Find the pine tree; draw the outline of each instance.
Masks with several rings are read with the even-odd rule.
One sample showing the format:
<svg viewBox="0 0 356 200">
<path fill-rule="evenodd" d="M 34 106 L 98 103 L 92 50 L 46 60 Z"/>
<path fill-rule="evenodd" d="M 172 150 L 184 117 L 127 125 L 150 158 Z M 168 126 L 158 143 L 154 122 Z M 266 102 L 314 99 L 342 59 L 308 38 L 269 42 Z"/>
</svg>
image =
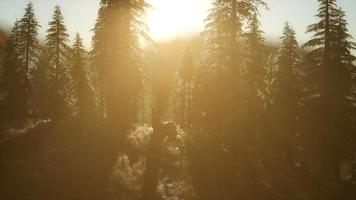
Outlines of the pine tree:
<svg viewBox="0 0 356 200">
<path fill-rule="evenodd" d="M 266 84 L 265 86 L 266 67 L 265 69 L 266 59 L 266 49 L 264 43 L 264 39 L 262 36 L 262 32 L 259 27 L 259 21 L 256 14 L 254 14 L 251 19 L 249 24 L 247 33 L 245 33 L 246 43 L 245 51 L 246 57 L 244 69 L 244 78 L 247 83 L 246 87 L 248 87 L 247 98 L 247 105 L 248 113 L 247 123 L 250 123 L 249 127 L 247 131 L 247 142 L 251 145 L 255 145 L 255 141 L 262 122 L 261 118 L 264 113 L 265 102 L 264 101 Z"/>
<path fill-rule="evenodd" d="M 194 67 L 194 62 L 191 54 L 188 49 L 187 49 L 184 54 L 178 71 L 178 90 L 177 92 L 178 94 L 177 98 L 179 99 L 178 102 L 178 119 L 182 126 L 186 128 L 191 126 L 191 121 L 192 115 L 191 111 L 192 107 L 192 93 L 193 85 L 194 71 L 193 73 Z"/>
<path fill-rule="evenodd" d="M 257 90 L 261 90 L 263 87 L 263 78 L 265 74 L 264 62 L 266 51 L 264 44 L 264 39 L 262 36 L 263 32 L 259 29 L 260 24 L 256 14 L 254 16 L 249 24 L 248 31 L 245 35 L 246 41 L 246 47 L 245 51 L 247 56 L 246 65 L 246 77 L 249 83 L 254 88 L 253 90 L 258 93 Z"/>
<path fill-rule="evenodd" d="M 213 6 L 206 20 L 207 22 L 203 36 L 207 46 L 205 57 L 206 64 L 210 69 L 211 83 L 209 86 L 213 91 L 212 98 L 206 100 L 209 106 L 198 112 L 203 113 L 210 111 L 207 121 L 210 121 L 211 126 L 211 130 L 207 130 L 210 132 L 225 132 L 226 128 L 226 121 L 229 117 L 225 115 L 232 113 L 226 110 L 232 111 L 231 108 L 235 100 L 233 96 L 227 99 L 226 94 L 234 94 L 236 93 L 231 91 L 225 91 L 228 85 L 230 85 L 238 76 L 237 72 L 239 68 L 237 61 L 240 59 L 235 59 L 238 55 L 237 51 L 238 45 L 237 37 L 241 31 L 241 19 L 236 17 L 237 13 L 232 13 L 230 18 L 229 12 L 233 9 L 231 3 L 236 7 L 236 1 L 223 1 L 217 0 L 213 2 Z M 231 30 L 233 26 L 235 30 Z M 231 19 L 235 17 L 237 19 Z"/>
<path fill-rule="evenodd" d="M 340 142 L 335 144 L 339 145 L 340 153 L 335 155 L 338 166 L 342 160 L 337 158 L 337 156 L 352 157 L 356 151 L 354 132 L 352 119 L 353 117 L 353 111 L 355 108 L 354 100 L 352 98 L 353 95 L 352 90 L 355 85 L 353 84 L 354 78 L 354 71 L 355 67 L 354 62 L 356 57 L 352 55 L 351 51 L 356 49 L 356 44 L 351 41 L 352 37 L 348 31 L 346 17 L 344 11 L 340 8 L 338 8 L 332 13 L 335 18 L 335 38 L 332 43 L 333 43 L 332 60 L 333 60 L 334 70 L 332 73 L 332 80 L 334 83 L 334 98 L 335 104 L 333 120 L 335 124 L 338 137 L 343 137 Z M 340 132 L 344 132 L 344 135 L 340 136 Z M 340 169 L 337 165 L 335 170 Z"/>
<path fill-rule="evenodd" d="M 67 44 L 68 40 L 68 36 L 66 28 L 63 21 L 63 17 L 59 6 L 56 6 L 53 14 L 52 21 L 48 23 L 50 27 L 47 31 L 46 41 L 46 45 L 50 52 L 50 61 L 54 67 L 53 70 L 50 83 L 52 92 L 53 93 L 52 98 L 50 101 L 52 105 L 52 114 L 54 118 L 58 118 L 62 117 L 65 113 L 66 107 L 65 96 L 66 72 L 65 61 L 68 48 Z"/>
<path fill-rule="evenodd" d="M 94 30 L 96 34 L 94 44 L 97 51 L 93 53 L 100 55 L 96 61 L 100 65 L 99 76 L 99 81 L 102 80 L 104 87 L 103 91 L 105 95 L 105 104 L 107 108 L 107 117 L 112 128 L 122 133 L 128 132 L 128 130 L 137 119 L 137 112 L 138 94 L 143 85 L 142 65 L 140 61 L 141 53 L 141 47 L 139 43 L 140 38 L 148 39 L 146 27 L 142 20 L 145 10 L 150 6 L 143 0 L 126 1 L 110 0 L 102 0 L 101 4 L 102 10 L 100 14 L 103 20 L 98 19 L 97 24 Z M 102 65 L 103 62 L 108 63 L 108 65 Z M 102 32 L 106 36 L 102 38 Z M 104 43 L 105 49 L 101 48 Z"/>
<path fill-rule="evenodd" d="M 213 96 L 211 88 L 212 78 L 212 72 L 210 67 L 206 65 L 199 63 L 197 67 L 195 75 L 193 79 L 192 102 L 192 127 L 194 131 L 199 132 L 208 132 L 213 129 L 213 123 L 211 122 L 210 113 L 213 113 L 214 108 L 212 106 L 211 96 Z"/>
<path fill-rule="evenodd" d="M 307 33 L 313 33 L 312 39 L 307 42 L 303 46 L 307 48 L 311 48 L 311 50 L 306 56 L 310 59 L 316 61 L 319 69 L 318 70 L 321 75 L 318 81 L 319 83 L 319 88 L 320 92 L 326 94 L 329 87 L 326 85 L 327 81 L 329 75 L 329 69 L 331 65 L 332 53 L 332 37 L 336 38 L 335 37 L 335 16 L 331 13 L 336 12 L 336 0 L 317 0 L 320 2 L 317 17 L 321 20 L 307 27 Z M 329 98 L 326 95 L 325 98 Z"/>
<path fill-rule="evenodd" d="M 92 63 L 94 74 L 96 81 L 94 85 L 96 92 L 98 96 L 97 99 L 97 103 L 99 111 L 101 118 L 104 118 L 105 114 L 105 96 L 104 92 L 105 88 L 104 82 L 104 78 L 107 73 L 105 70 L 109 64 L 109 55 L 108 46 L 109 46 L 107 38 L 108 34 L 107 29 L 108 29 L 105 23 L 107 23 L 106 14 L 107 8 L 106 10 L 106 5 L 105 1 L 101 1 L 97 19 L 95 25 L 95 26 L 92 30 L 94 34 L 92 38 L 92 48 L 90 52 L 90 56 Z"/>
<path fill-rule="evenodd" d="M 22 123 L 27 117 L 27 113 L 26 90 L 27 86 L 25 84 L 24 80 L 26 76 L 26 71 L 24 66 L 21 60 L 20 43 L 22 38 L 20 26 L 20 21 L 16 21 L 12 29 L 11 28 L 11 33 L 6 43 L 4 56 L 3 63 L 4 68 L 2 70 L 3 79 L 1 84 L 4 95 L 4 112 L 2 113 L 5 121 L 12 122 Z"/>
<path fill-rule="evenodd" d="M 350 104 L 347 100 L 347 96 L 351 95 L 351 77 L 350 64 L 354 59 L 350 52 L 354 45 L 350 40 L 350 35 L 348 34 L 347 25 L 344 14 L 337 6 L 335 0 L 319 0 L 320 3 L 318 17 L 320 21 L 308 27 L 307 32 L 314 33 L 312 39 L 307 42 L 303 47 L 311 48 L 307 55 L 307 59 L 315 61 L 314 71 L 313 75 L 314 83 L 317 89 L 315 94 L 319 97 L 313 101 L 314 106 L 313 110 L 318 120 L 318 125 L 313 132 L 319 136 L 318 143 L 314 144 L 313 149 L 318 148 L 320 155 L 316 156 L 320 165 L 325 166 L 321 169 L 321 173 L 325 173 L 335 180 L 339 180 L 339 169 L 342 159 L 344 159 L 349 138 L 349 116 L 348 112 Z"/>
<path fill-rule="evenodd" d="M 299 115 L 301 95 L 301 90 L 300 81 L 301 71 L 299 68 L 300 64 L 298 43 L 296 39 L 296 34 L 293 28 L 286 22 L 283 32 L 283 36 L 281 37 L 282 43 L 279 50 L 279 54 L 277 58 L 277 70 L 275 74 L 274 90 L 273 95 L 273 104 L 271 105 L 269 110 L 272 115 L 269 122 L 273 128 L 273 133 L 268 135 L 269 147 L 274 149 L 273 155 L 280 154 L 282 158 L 287 159 L 281 161 L 287 161 L 290 166 L 293 162 L 295 149 L 296 148 L 297 122 Z"/>
<path fill-rule="evenodd" d="M 284 29 L 282 38 L 282 43 L 280 48 L 279 55 L 277 60 L 278 70 L 276 74 L 276 88 L 277 90 L 275 96 L 274 103 L 278 106 L 285 107 L 280 110 L 290 110 L 297 106 L 299 96 L 298 91 L 300 89 L 298 85 L 299 83 L 298 77 L 300 73 L 298 69 L 299 51 L 298 43 L 296 39 L 296 34 L 293 28 L 286 22 Z"/>
<path fill-rule="evenodd" d="M 75 109 L 78 116 L 83 117 L 89 117 L 91 110 L 93 107 L 93 101 L 91 93 L 91 89 L 90 84 L 88 78 L 88 73 L 86 65 L 86 52 L 83 46 L 79 33 L 77 33 L 71 52 L 72 52 L 71 65 L 72 88 L 74 93 L 73 97 L 75 98 Z"/>
<path fill-rule="evenodd" d="M 210 88 L 215 90 L 214 98 L 211 98 L 211 103 L 215 109 L 214 114 L 208 115 L 213 118 L 210 119 L 215 126 L 215 131 L 226 132 L 224 131 L 232 132 L 237 123 L 229 122 L 229 118 L 232 119 L 240 118 L 237 115 L 240 111 L 235 110 L 242 101 L 245 101 L 240 97 L 244 96 L 244 83 L 241 72 L 242 68 L 242 55 L 241 51 L 242 27 L 245 22 L 251 21 L 253 15 L 255 15 L 258 11 L 258 7 L 267 5 L 262 0 L 254 0 L 250 1 L 246 0 L 217 0 L 213 2 L 213 6 L 206 20 L 207 24 L 203 35 L 207 45 L 206 55 L 204 59 L 206 63 L 211 69 L 211 75 L 213 78 Z"/>
<path fill-rule="evenodd" d="M 31 74 L 33 78 L 33 91 L 32 95 L 33 117 L 41 119 L 50 119 L 50 105 L 48 100 L 51 98 L 50 87 L 49 88 L 50 78 L 51 58 L 50 54 L 50 50 L 45 46 L 43 46 L 40 51 L 35 67 Z"/>
<path fill-rule="evenodd" d="M 252 20 L 254 15 L 258 13 L 258 7 L 266 4 L 262 1 L 247 1 L 225 0 L 215 0 L 206 20 L 206 25 L 203 37 L 206 47 L 201 60 L 197 62 L 197 70 L 194 78 L 193 97 L 193 130 L 202 134 L 197 134 L 195 140 L 200 141 L 193 145 L 195 150 L 192 154 L 191 160 L 193 168 L 198 169 L 207 169 L 201 171 L 201 173 L 192 172 L 192 176 L 197 180 L 205 184 L 196 184 L 202 199 L 249 199 L 246 197 L 240 197 L 239 193 L 233 185 L 245 185 L 245 187 L 238 187 L 241 191 L 256 187 L 256 182 L 250 179 L 255 163 L 249 162 L 252 158 L 251 153 L 251 146 L 247 145 L 248 128 L 255 127 L 256 120 L 247 121 L 249 113 L 246 105 L 247 99 L 247 81 L 243 73 L 244 58 L 243 53 L 244 25 Z M 209 152 L 209 158 L 200 158 L 203 153 Z M 250 199 L 255 199 L 254 194 L 251 193 Z M 239 171 L 239 178 L 234 172 Z M 206 175 L 210 177 L 209 180 L 205 180 Z M 238 167 L 231 163 L 239 163 Z M 223 185 L 226 187 L 215 187 L 218 185 Z"/>
<path fill-rule="evenodd" d="M 25 75 L 24 79 L 24 83 L 26 87 L 26 95 L 24 96 L 24 100 L 26 103 L 26 108 L 27 112 L 30 112 L 30 107 L 29 109 L 30 101 L 31 84 L 30 75 L 30 71 L 34 64 L 36 60 L 38 52 L 39 46 L 38 40 L 37 38 L 38 34 L 38 30 L 40 26 L 36 20 L 33 8 L 33 4 L 30 2 L 26 7 L 24 16 L 20 20 L 19 24 L 21 35 L 19 42 L 19 51 L 21 59 L 24 64 L 24 71 Z"/>
</svg>

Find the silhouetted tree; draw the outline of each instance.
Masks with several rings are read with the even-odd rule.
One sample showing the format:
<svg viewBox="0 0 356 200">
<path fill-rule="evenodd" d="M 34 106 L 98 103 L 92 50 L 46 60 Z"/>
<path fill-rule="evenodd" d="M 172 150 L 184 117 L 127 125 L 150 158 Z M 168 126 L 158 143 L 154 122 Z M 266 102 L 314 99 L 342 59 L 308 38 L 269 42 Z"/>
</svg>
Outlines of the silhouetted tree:
<svg viewBox="0 0 356 200">
<path fill-rule="evenodd" d="M 284 131 L 290 130 L 288 131 L 294 133 L 286 137 L 293 138 L 293 134 L 295 135 L 296 121 L 298 108 L 298 104 L 300 100 L 300 92 L 301 88 L 299 84 L 300 82 L 299 78 L 301 73 L 299 69 L 299 50 L 298 43 L 296 39 L 296 34 L 293 28 L 286 22 L 284 29 L 282 38 L 282 43 L 280 49 L 280 53 L 277 60 L 278 70 L 276 76 L 276 87 L 277 91 L 275 95 L 274 102 L 279 109 L 279 110 L 289 116 L 280 116 L 280 119 L 284 119 L 288 121 L 285 123 L 280 123 L 280 125 L 285 127 Z"/>
<path fill-rule="evenodd" d="M 347 96 L 350 95 L 351 85 L 351 77 L 350 64 L 348 68 L 344 63 L 350 63 L 353 59 L 350 53 L 351 48 L 353 48 L 353 44 L 349 41 L 350 37 L 346 26 L 347 24 L 342 11 L 337 9 L 336 0 L 319 0 L 320 3 L 318 17 L 320 21 L 309 26 L 307 32 L 314 33 L 313 38 L 303 45 L 311 49 L 306 56 L 310 60 L 315 62 L 314 71 L 312 75 L 315 81 L 313 83 L 317 89 L 316 92 L 317 98 L 314 98 L 314 106 L 313 110 L 318 122 L 313 131 L 318 137 L 318 142 L 313 145 L 310 149 L 318 149 L 318 151 L 313 150 L 313 156 L 317 151 L 315 158 L 320 167 L 321 172 L 326 174 L 335 180 L 339 179 L 340 164 L 345 158 L 346 149 L 349 133 L 349 116 L 348 111 L 350 105 L 347 100 Z"/>
<path fill-rule="evenodd" d="M 67 107 L 66 102 L 66 70 L 65 61 L 68 49 L 67 43 L 68 41 L 68 36 L 66 28 L 63 21 L 63 17 L 59 6 L 56 6 L 52 17 L 52 21 L 49 24 L 49 28 L 47 31 L 46 41 L 46 45 L 50 53 L 50 61 L 53 67 L 52 72 L 50 78 L 50 83 L 52 95 L 50 100 L 51 104 L 52 116 L 54 118 L 60 118 L 64 116 L 66 112 Z"/>
<path fill-rule="evenodd" d="M 178 115 L 178 120 L 182 126 L 182 127 L 186 128 L 190 128 L 191 124 L 192 112 L 191 113 L 192 105 L 192 91 L 193 87 L 194 69 L 194 62 L 191 53 L 188 49 L 184 52 L 181 63 L 179 67 L 177 77 L 178 75 L 178 85 L 177 92 L 178 110 L 177 117 Z"/>
<path fill-rule="evenodd" d="M 33 117 L 43 119 L 50 119 L 50 102 L 48 101 L 51 97 L 50 89 L 49 85 L 50 81 L 51 63 L 51 58 L 48 47 L 44 46 L 41 49 L 34 69 L 31 74 L 33 78 L 33 90 L 32 97 Z"/>
<path fill-rule="evenodd" d="M 11 33 L 6 43 L 3 61 L 1 88 L 4 96 L 4 112 L 2 112 L 3 117 L 5 121 L 12 122 L 17 122 L 21 123 L 26 119 L 27 115 L 26 86 L 23 80 L 27 78 L 25 67 L 21 61 L 20 43 L 22 38 L 20 26 L 20 22 L 16 21 L 12 29 L 11 28 Z"/>
<path fill-rule="evenodd" d="M 92 115 L 93 109 L 94 104 L 92 95 L 91 86 L 89 82 L 89 77 L 88 69 L 86 63 L 86 51 L 85 51 L 79 34 L 77 33 L 71 52 L 72 55 L 71 60 L 71 73 L 73 92 L 73 96 L 75 100 L 75 109 L 78 116 L 82 117 L 88 117 Z"/>
<path fill-rule="evenodd" d="M 24 101 L 26 102 L 26 108 L 27 112 L 31 112 L 29 107 L 30 103 L 31 82 L 30 73 L 31 68 L 32 68 L 37 57 L 39 47 L 38 38 L 37 40 L 39 25 L 35 17 L 33 8 L 33 4 L 30 2 L 26 7 L 24 16 L 20 19 L 19 26 L 21 34 L 21 37 L 19 41 L 19 51 L 21 59 L 25 66 L 24 70 L 25 76 L 23 79 L 25 86 L 26 86 L 25 91 Z"/>
<path fill-rule="evenodd" d="M 142 86 L 143 79 L 140 60 L 141 54 L 141 48 L 139 42 L 140 38 L 148 38 L 145 26 L 142 21 L 142 17 L 149 5 L 143 0 L 127 1 L 104 0 L 101 2 L 102 12 L 98 16 L 104 20 L 98 19 L 94 32 L 97 34 L 94 41 L 97 49 L 95 53 L 97 56 L 100 51 L 105 58 L 99 56 L 97 61 L 101 68 L 107 68 L 104 70 L 99 70 L 99 80 L 105 81 L 104 88 L 108 120 L 112 127 L 123 134 L 128 130 L 137 119 L 137 111 L 138 93 Z M 105 44 L 105 50 L 110 54 L 105 54 L 100 47 L 101 44 Z M 109 61 L 107 66 L 101 64 L 102 59 Z M 101 33 L 104 33 L 105 37 L 102 37 Z M 106 41 L 110 37 L 110 42 Z"/>
<path fill-rule="evenodd" d="M 210 68 L 211 84 L 209 87 L 213 97 L 208 100 L 210 105 L 199 112 L 203 113 L 207 112 L 206 118 L 210 119 L 211 130 L 222 132 L 233 132 L 237 125 L 233 121 L 240 117 L 244 109 L 236 110 L 239 104 L 244 101 L 242 97 L 244 94 L 245 82 L 242 78 L 242 56 L 241 52 L 242 29 L 243 23 L 251 20 L 252 16 L 258 12 L 257 7 L 266 5 L 263 1 L 259 0 L 247 1 L 243 0 L 239 1 L 233 0 L 217 0 L 213 2 L 213 6 L 206 20 L 206 27 L 203 36 L 207 46 L 204 59 L 204 63 Z"/>
<path fill-rule="evenodd" d="M 236 81 L 239 77 L 238 71 L 240 67 L 238 56 L 238 36 L 241 32 L 241 24 L 242 19 L 237 17 L 238 15 L 236 8 L 236 1 L 213 1 L 213 6 L 206 20 L 207 21 L 203 36 L 207 46 L 205 60 L 206 65 L 209 69 L 209 73 L 211 78 L 209 88 L 211 88 L 211 98 L 205 100 L 209 102 L 207 107 L 203 108 L 198 112 L 203 113 L 208 112 L 206 117 L 210 125 L 209 131 L 218 132 L 225 132 L 227 124 L 226 123 L 227 118 L 233 117 L 229 115 L 234 112 L 232 108 L 235 103 L 235 93 L 238 93 L 235 88 L 229 88 L 229 86 L 235 86 L 237 85 Z"/>
<path fill-rule="evenodd" d="M 340 8 L 338 8 L 332 13 L 335 17 L 336 24 L 335 31 L 335 39 L 333 47 L 333 60 L 334 70 L 332 73 L 332 81 L 335 81 L 334 88 L 335 94 L 339 96 L 334 98 L 340 103 L 335 109 L 334 119 L 336 127 L 335 130 L 337 133 L 344 132 L 344 142 L 338 143 L 340 148 L 342 149 L 339 155 L 333 155 L 337 157 L 341 156 L 335 160 L 340 162 L 345 160 L 350 161 L 355 154 L 356 150 L 355 139 L 354 135 L 355 129 L 353 129 L 352 124 L 353 111 L 355 108 L 355 99 L 352 98 L 352 90 L 354 86 L 353 80 L 355 67 L 354 62 L 356 58 L 351 52 L 351 51 L 356 49 L 356 44 L 350 40 L 352 40 L 352 36 L 350 35 L 347 27 L 348 25 L 344 11 Z M 339 163 L 336 170 L 340 168 L 340 163 Z"/>
<path fill-rule="evenodd" d="M 97 100 L 98 107 L 101 118 L 104 118 L 106 113 L 105 105 L 105 92 L 104 92 L 106 88 L 104 79 L 107 73 L 106 69 L 109 64 L 109 60 L 110 56 L 108 47 L 109 45 L 109 40 L 107 39 L 108 33 L 107 31 L 108 29 L 105 23 L 107 23 L 106 15 L 107 11 L 106 6 L 106 1 L 101 1 L 96 22 L 94 27 L 92 30 L 94 34 L 92 38 L 92 48 L 90 52 L 91 59 L 94 70 L 94 75 L 96 80 L 95 87 L 94 85 L 97 95 L 98 95 Z"/>
<path fill-rule="evenodd" d="M 247 96 L 247 116 L 247 123 L 251 123 L 248 127 L 247 140 L 246 142 L 252 144 L 250 145 L 255 145 L 257 134 L 259 134 L 259 129 L 261 129 L 262 123 L 262 116 L 264 113 L 265 102 L 264 101 L 266 84 L 265 86 L 266 66 L 266 48 L 264 44 L 264 39 L 262 36 L 262 32 L 259 27 L 259 22 L 256 14 L 253 15 L 248 26 L 248 30 L 245 34 L 246 42 L 245 52 L 246 56 L 244 74 L 248 89 Z"/>
<path fill-rule="evenodd" d="M 263 143 L 269 145 L 270 155 L 269 157 L 278 157 L 280 161 L 274 160 L 274 162 L 283 162 L 282 168 L 274 168 L 281 172 L 285 169 L 291 167 L 294 162 L 297 145 L 298 121 L 300 110 L 301 95 L 302 87 L 300 82 L 302 73 L 300 66 L 300 56 L 298 44 L 295 31 L 287 22 L 284 27 L 283 34 L 281 38 L 282 42 L 280 46 L 276 62 L 277 68 L 274 77 L 273 90 L 272 94 L 273 96 L 272 103 L 267 110 L 265 125 L 270 132 L 263 137 Z"/>
<path fill-rule="evenodd" d="M 196 75 L 194 79 L 193 100 L 193 128 L 197 133 L 194 140 L 199 142 L 195 142 L 188 157 L 192 163 L 191 170 L 194 184 L 199 194 L 204 199 L 221 199 L 250 198 L 255 195 L 250 192 L 242 192 L 257 186 L 254 181 L 249 180 L 253 174 L 252 169 L 255 165 L 252 161 L 251 146 L 247 144 L 247 137 L 251 135 L 248 129 L 255 129 L 260 122 L 249 116 L 254 114 L 250 113 L 251 107 L 247 102 L 253 100 L 248 95 L 248 80 L 245 75 L 244 70 L 245 59 L 242 53 L 244 42 L 244 24 L 251 24 L 254 16 L 258 14 L 258 6 L 265 6 L 264 1 L 253 1 L 215 0 L 206 20 L 206 26 L 203 35 L 205 45 L 204 54 L 198 64 Z M 203 152 L 208 153 L 210 158 L 203 158 Z M 263 56 L 257 49 L 258 56 Z M 239 178 L 234 172 L 239 171 Z M 252 194 L 248 197 L 243 195 Z M 204 178 L 209 175 L 209 179 Z"/>
</svg>

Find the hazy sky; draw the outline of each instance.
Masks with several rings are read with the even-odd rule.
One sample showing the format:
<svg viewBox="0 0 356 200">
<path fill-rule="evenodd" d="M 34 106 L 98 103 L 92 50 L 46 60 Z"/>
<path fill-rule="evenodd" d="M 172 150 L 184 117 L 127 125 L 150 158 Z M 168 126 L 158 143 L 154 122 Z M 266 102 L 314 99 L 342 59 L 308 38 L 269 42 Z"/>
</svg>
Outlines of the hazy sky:
<svg viewBox="0 0 356 200">
<path fill-rule="evenodd" d="M 210 0 L 148 0 L 155 8 L 149 11 L 147 17 L 148 24 L 151 29 L 151 34 L 155 40 L 172 38 L 174 33 L 181 35 L 192 32 L 200 32 L 204 26 L 204 19 L 210 6 Z M 72 38 L 76 32 L 80 33 L 84 39 L 85 45 L 89 47 L 92 33 L 90 31 L 94 25 L 97 14 L 99 0 L 32 0 L 37 18 L 42 26 L 39 37 L 43 38 L 48 27 L 48 23 L 51 18 L 54 7 L 57 4 L 61 6 L 65 22 Z M 265 33 L 266 38 L 277 39 L 280 35 L 285 21 L 288 20 L 292 26 L 296 29 L 300 42 L 304 41 L 309 37 L 305 33 L 306 27 L 317 19 L 314 18 L 318 5 L 317 0 L 266 0 L 269 6 L 269 11 L 261 11 L 261 18 L 262 28 Z M 16 18 L 21 18 L 24 12 L 24 9 L 29 0 L 0 0 L 0 26 L 11 27 Z M 356 38 L 356 0 L 339 0 L 339 4 L 346 12 L 352 35 Z"/>
</svg>

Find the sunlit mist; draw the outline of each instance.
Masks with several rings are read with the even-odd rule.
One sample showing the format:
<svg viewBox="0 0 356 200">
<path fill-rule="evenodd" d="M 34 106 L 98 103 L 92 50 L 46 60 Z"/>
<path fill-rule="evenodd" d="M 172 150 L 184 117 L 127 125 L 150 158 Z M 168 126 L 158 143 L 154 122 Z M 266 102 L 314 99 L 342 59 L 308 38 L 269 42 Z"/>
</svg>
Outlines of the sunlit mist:
<svg viewBox="0 0 356 200">
<path fill-rule="evenodd" d="M 202 30 L 204 24 L 202 23 L 207 14 L 207 11 L 210 5 L 210 3 L 206 1 L 196 0 L 195 1 L 189 0 L 149 0 L 148 2 L 152 5 L 152 9 L 147 10 L 147 24 L 150 30 L 150 33 L 153 38 L 160 39 L 166 39 L 173 38 L 176 36 L 184 35 Z"/>
<path fill-rule="evenodd" d="M 0 200 L 212 200 L 356 200 L 356 0 L 0 0 Z"/>
</svg>

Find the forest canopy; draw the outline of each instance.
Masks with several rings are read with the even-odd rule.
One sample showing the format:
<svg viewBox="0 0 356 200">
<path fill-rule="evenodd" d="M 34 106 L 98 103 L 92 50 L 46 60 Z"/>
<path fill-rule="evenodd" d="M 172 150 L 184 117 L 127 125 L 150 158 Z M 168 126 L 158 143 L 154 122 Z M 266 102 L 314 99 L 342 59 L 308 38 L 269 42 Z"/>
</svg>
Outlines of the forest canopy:
<svg viewBox="0 0 356 200">
<path fill-rule="evenodd" d="M 356 199 L 356 44 L 349 27 L 356 24 L 350 21 L 339 0 L 317 0 L 314 22 L 304 28 L 309 37 L 306 41 L 301 42 L 292 23 L 286 21 L 277 42 L 271 42 L 261 26 L 261 11 L 269 10 L 269 0 L 213 0 L 204 22 L 205 26 L 202 33 L 172 40 L 154 41 L 144 17 L 153 6 L 147 0 L 100 0 L 96 21 L 92 27 L 90 48 L 86 47 L 80 34 L 70 35 L 67 26 L 68 21 L 60 5 L 55 6 L 46 26 L 38 21 L 37 5 L 31 2 L 24 6 L 23 14 L 14 23 L 9 33 L 0 31 L 0 199 L 74 199 L 149 200 L 213 200 L 348 199 Z M 38 33 L 45 30 L 45 37 L 41 38 Z"/>
</svg>

